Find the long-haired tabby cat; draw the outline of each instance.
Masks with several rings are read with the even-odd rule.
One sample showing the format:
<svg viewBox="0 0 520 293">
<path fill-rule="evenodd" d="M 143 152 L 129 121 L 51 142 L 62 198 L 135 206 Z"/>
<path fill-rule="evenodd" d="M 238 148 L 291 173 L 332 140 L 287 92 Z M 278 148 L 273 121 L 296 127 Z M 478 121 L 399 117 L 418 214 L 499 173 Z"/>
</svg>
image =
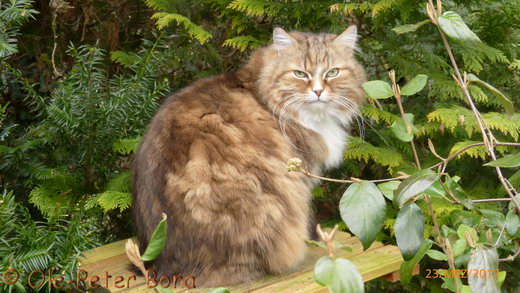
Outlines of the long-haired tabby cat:
<svg viewBox="0 0 520 293">
<path fill-rule="evenodd" d="M 298 157 L 303 161 L 303 166 L 315 173 L 337 166 L 342 160 L 348 127 L 364 98 L 361 86 L 365 79 L 364 70 L 354 58 L 357 34 L 356 26 L 351 26 L 340 35 L 293 32 L 288 33 L 278 27 L 274 31 L 272 44 L 254 51 L 248 63 L 237 72 L 200 80 L 175 94 L 165 101 L 148 128 L 136 156 L 133 183 L 133 214 L 142 250 L 146 245 L 163 212 L 168 215 L 168 237 L 165 249 L 153 263 L 146 264 L 160 275 L 195 275 L 197 286 L 223 286 L 252 281 L 266 274 L 279 273 L 293 269 L 305 256 L 306 247 L 305 240 L 309 235 L 311 189 L 317 182 L 297 172 L 287 172 L 286 163 L 289 158 Z"/>
</svg>

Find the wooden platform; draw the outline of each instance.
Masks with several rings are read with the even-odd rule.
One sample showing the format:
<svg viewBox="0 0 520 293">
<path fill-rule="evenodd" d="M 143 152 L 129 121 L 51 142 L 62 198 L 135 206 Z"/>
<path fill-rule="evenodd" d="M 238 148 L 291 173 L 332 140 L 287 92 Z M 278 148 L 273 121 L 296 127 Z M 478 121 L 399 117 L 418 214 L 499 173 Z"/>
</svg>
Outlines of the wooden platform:
<svg viewBox="0 0 520 293">
<path fill-rule="evenodd" d="M 146 288 L 145 277 L 137 276 L 135 272 L 131 270 L 132 266 L 125 253 L 124 246 L 126 240 L 105 245 L 85 253 L 85 258 L 80 261 L 81 269 L 88 273 L 87 284 L 91 277 L 97 275 L 100 279 L 94 284 L 99 284 L 100 288 L 91 291 L 96 292 L 154 292 L 154 289 Z M 347 258 L 357 266 L 362 275 L 365 282 L 374 279 L 382 277 L 392 281 L 399 280 L 399 269 L 403 260 L 399 249 L 395 246 L 385 246 L 377 241 L 367 250 L 363 252 L 361 242 L 347 233 L 339 232 L 336 237 L 337 241 L 352 248 L 352 252 L 341 249 L 336 252 L 338 257 Z M 327 253 L 325 248 L 309 247 L 308 256 L 305 262 L 292 272 L 283 275 L 273 276 L 268 276 L 251 284 L 246 284 L 227 288 L 232 292 L 327 292 L 327 289 L 314 282 L 313 275 L 313 269 L 316 261 Z M 207 290 L 187 289 L 178 282 L 174 292 L 206 292 Z M 125 279 L 118 284 L 125 288 L 115 288 L 114 283 L 116 276 L 121 276 Z M 106 271 L 111 277 L 108 282 L 108 289 L 106 289 Z M 418 266 L 414 273 L 418 273 Z M 173 283 L 169 288 L 173 288 Z"/>
</svg>

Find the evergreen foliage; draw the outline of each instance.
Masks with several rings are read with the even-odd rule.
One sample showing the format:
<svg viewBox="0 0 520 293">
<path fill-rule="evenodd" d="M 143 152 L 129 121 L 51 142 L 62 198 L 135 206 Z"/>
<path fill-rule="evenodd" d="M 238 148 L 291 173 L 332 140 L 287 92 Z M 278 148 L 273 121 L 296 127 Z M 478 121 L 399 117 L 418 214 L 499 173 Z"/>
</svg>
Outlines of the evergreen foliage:
<svg viewBox="0 0 520 293">
<path fill-rule="evenodd" d="M 0 292 L 21 292 L 44 291 L 49 288 L 47 274 L 44 278 L 39 274 L 32 275 L 32 283 L 38 285 L 42 284 L 41 288 L 37 290 L 31 289 L 26 281 L 30 273 L 37 270 L 46 272 L 49 270 L 51 277 L 63 276 L 65 279 L 65 288 L 75 288 L 75 283 L 66 283 L 68 280 L 77 281 L 77 259 L 83 252 L 96 246 L 97 244 L 92 236 L 97 231 L 97 227 L 83 218 L 77 213 L 68 216 L 62 214 L 59 219 L 48 222 L 34 221 L 26 208 L 15 201 L 14 193 L 5 191 L 0 196 L 0 233 L 2 237 L 0 244 L 0 271 L 4 272 L 11 268 L 17 269 L 21 281 L 12 286 L 8 285 L 3 282 L 0 283 Z"/>
</svg>

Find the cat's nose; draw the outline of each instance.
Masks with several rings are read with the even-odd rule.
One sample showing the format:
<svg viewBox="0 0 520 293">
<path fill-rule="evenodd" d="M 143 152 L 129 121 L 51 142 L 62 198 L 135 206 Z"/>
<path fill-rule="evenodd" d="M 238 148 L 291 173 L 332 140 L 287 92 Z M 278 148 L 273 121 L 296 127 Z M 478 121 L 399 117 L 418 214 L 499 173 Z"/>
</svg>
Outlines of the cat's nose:
<svg viewBox="0 0 520 293">
<path fill-rule="evenodd" d="M 318 90 L 313 90 L 316 94 L 319 98 L 320 96 L 323 91 L 322 89 L 316 89 Z"/>
</svg>

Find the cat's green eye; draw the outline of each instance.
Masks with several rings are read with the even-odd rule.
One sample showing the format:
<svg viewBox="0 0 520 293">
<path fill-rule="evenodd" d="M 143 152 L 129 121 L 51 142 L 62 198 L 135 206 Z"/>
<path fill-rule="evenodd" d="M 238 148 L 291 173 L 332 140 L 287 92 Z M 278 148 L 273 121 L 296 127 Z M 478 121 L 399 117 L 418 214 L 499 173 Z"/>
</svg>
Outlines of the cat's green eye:
<svg viewBox="0 0 520 293">
<path fill-rule="evenodd" d="M 297 70 L 294 70 L 294 73 L 296 77 L 301 78 L 308 78 L 307 74 L 305 72 Z"/>
<path fill-rule="evenodd" d="M 326 73 L 326 77 L 334 77 L 338 75 L 339 71 L 339 69 L 338 68 L 334 68 L 330 70 Z"/>
</svg>

